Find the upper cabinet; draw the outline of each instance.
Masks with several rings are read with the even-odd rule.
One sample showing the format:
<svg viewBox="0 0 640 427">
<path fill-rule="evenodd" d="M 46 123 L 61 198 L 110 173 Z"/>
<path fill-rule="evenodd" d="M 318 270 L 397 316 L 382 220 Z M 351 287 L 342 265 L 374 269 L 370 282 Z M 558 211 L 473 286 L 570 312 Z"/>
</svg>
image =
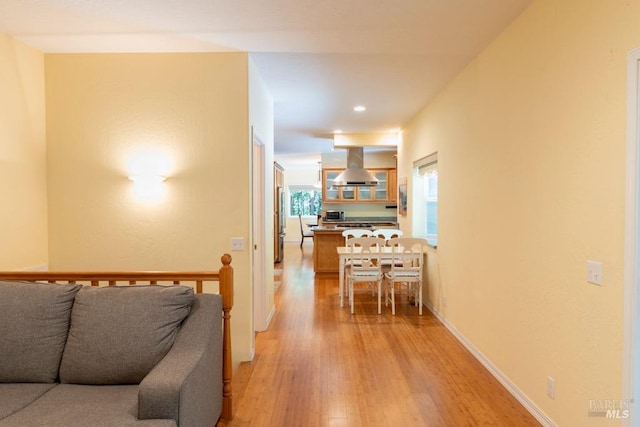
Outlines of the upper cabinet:
<svg viewBox="0 0 640 427">
<path fill-rule="evenodd" d="M 397 176 L 397 169 L 393 169 L 389 170 L 388 180 L 389 186 L 389 201 L 392 202 L 397 202 L 398 185 Z"/>
<path fill-rule="evenodd" d="M 339 169 L 323 169 L 323 203 L 330 203 L 334 202 L 338 203 L 361 202 L 394 202 L 397 200 L 396 179 L 396 169 L 368 169 L 378 180 L 378 185 L 374 186 L 356 187 L 333 187 L 333 180 L 345 169 Z"/>
</svg>

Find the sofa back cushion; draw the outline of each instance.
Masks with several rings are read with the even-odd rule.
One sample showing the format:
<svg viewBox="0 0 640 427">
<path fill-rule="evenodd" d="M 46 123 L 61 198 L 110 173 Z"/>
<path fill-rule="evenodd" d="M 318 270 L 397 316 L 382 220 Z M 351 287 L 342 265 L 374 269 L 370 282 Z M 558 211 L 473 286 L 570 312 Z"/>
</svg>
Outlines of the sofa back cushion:
<svg viewBox="0 0 640 427">
<path fill-rule="evenodd" d="M 74 298 L 82 285 L 63 285 L 20 282 L 0 281 L 0 383 L 52 383 L 56 381 L 63 351 L 67 337 Z"/>
<path fill-rule="evenodd" d="M 86 384 L 138 384 L 147 374 L 165 355 L 173 345 L 181 323 L 188 315 L 194 299 L 194 294 L 191 288 L 183 286 L 157 286 L 118 286 L 98 288 L 85 287 L 78 292 L 72 312 L 69 335 L 63 354 L 60 370 L 61 383 Z"/>
</svg>

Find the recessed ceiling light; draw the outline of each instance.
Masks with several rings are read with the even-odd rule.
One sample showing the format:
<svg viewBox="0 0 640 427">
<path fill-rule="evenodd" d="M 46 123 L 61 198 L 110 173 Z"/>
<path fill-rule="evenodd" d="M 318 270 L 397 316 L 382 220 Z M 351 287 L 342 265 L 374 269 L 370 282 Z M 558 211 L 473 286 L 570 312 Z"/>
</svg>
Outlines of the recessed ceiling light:
<svg viewBox="0 0 640 427">
<path fill-rule="evenodd" d="M 343 133 L 343 131 L 339 129 L 337 129 L 332 132 L 335 134 L 339 134 Z"/>
<path fill-rule="evenodd" d="M 354 111 L 358 112 L 362 112 L 366 110 L 366 107 L 362 105 L 358 105 L 354 107 Z"/>
</svg>

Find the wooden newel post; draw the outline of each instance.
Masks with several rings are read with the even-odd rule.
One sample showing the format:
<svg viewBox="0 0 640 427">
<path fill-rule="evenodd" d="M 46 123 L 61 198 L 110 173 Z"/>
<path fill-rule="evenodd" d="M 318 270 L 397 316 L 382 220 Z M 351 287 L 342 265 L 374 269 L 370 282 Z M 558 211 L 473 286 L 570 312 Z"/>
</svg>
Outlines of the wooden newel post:
<svg viewBox="0 0 640 427">
<path fill-rule="evenodd" d="M 233 306 L 234 295 L 233 282 L 233 269 L 230 264 L 232 259 L 229 254 L 224 254 L 221 259 L 223 265 L 219 272 L 219 282 L 220 292 L 223 298 L 222 305 L 223 313 L 223 392 L 222 413 L 221 418 L 226 421 L 233 419 L 232 390 L 231 382 L 233 370 L 231 344 L 230 313 Z"/>
</svg>

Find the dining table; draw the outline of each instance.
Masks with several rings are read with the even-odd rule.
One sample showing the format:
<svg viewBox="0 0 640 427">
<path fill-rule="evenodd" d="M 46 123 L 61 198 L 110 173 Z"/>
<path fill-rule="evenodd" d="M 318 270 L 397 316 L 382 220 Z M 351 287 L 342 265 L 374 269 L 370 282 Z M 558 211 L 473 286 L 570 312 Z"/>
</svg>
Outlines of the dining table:
<svg viewBox="0 0 640 427">
<path fill-rule="evenodd" d="M 341 246 L 336 248 L 338 253 L 339 261 L 339 284 L 340 304 L 341 308 L 344 304 L 345 284 L 344 286 L 345 276 L 345 266 L 348 259 L 354 254 L 356 254 L 362 251 L 362 246 Z M 380 247 L 371 247 L 371 253 L 377 257 L 381 262 L 388 261 L 392 261 L 394 254 L 398 254 L 403 252 L 404 248 L 400 246 L 380 246 Z"/>
</svg>

